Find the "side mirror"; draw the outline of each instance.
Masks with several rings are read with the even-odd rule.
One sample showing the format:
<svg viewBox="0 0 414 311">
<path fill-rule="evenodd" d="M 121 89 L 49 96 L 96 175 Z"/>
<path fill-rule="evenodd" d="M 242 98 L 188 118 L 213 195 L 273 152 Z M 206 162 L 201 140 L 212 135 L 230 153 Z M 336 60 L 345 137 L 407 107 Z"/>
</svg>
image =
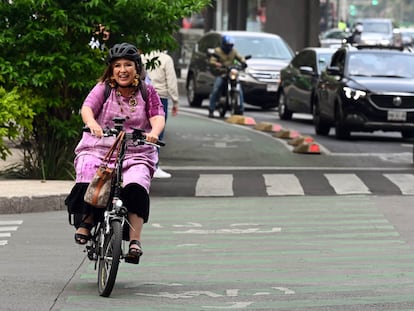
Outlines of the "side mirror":
<svg viewBox="0 0 414 311">
<path fill-rule="evenodd" d="M 316 74 L 315 73 L 312 67 L 308 66 L 300 66 L 299 69 L 302 74 L 312 75 Z"/>
<path fill-rule="evenodd" d="M 335 66 L 330 66 L 332 67 L 327 67 L 326 72 L 330 75 L 334 75 L 341 76 L 342 74 L 342 73 L 339 67 Z"/>
</svg>

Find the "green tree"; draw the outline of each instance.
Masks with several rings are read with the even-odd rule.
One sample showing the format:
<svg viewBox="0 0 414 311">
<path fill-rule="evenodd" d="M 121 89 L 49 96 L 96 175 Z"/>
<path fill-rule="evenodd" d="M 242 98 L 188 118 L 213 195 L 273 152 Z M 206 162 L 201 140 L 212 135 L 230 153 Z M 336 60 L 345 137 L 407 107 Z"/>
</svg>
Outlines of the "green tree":
<svg viewBox="0 0 414 311">
<path fill-rule="evenodd" d="M 60 179 L 69 177 L 72 172 L 73 149 L 79 138 L 82 123 L 78 112 L 83 100 L 103 70 L 108 47 L 123 41 L 134 43 L 143 50 L 162 49 L 174 50 L 177 46 L 173 35 L 178 29 L 178 20 L 200 10 L 209 4 L 210 0 L 14 0 L 1 0 L 0 5 L 0 86 L 0 157 L 4 159 L 10 151 L 3 138 L 20 139 L 24 148 L 24 176 L 35 178 Z M 106 46 L 93 50 L 89 45 L 92 35 Z M 102 24 L 109 35 L 103 32 Z"/>
</svg>

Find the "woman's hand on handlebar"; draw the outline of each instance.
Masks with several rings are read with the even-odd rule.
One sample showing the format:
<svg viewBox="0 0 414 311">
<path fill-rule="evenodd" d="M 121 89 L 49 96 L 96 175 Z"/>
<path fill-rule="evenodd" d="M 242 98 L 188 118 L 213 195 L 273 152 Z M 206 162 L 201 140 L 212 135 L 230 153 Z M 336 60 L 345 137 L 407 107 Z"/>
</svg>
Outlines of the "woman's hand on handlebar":
<svg viewBox="0 0 414 311">
<path fill-rule="evenodd" d="M 95 136 L 99 138 L 101 138 L 103 135 L 103 131 L 101 127 L 100 128 L 99 124 L 95 123 L 96 124 L 94 124 L 89 125 L 88 123 L 88 126 L 90 130 L 91 135 Z"/>
<path fill-rule="evenodd" d="M 159 136 L 152 132 L 148 132 L 150 133 L 145 133 L 146 141 L 152 143 L 156 144 L 158 142 L 159 138 Z"/>
</svg>

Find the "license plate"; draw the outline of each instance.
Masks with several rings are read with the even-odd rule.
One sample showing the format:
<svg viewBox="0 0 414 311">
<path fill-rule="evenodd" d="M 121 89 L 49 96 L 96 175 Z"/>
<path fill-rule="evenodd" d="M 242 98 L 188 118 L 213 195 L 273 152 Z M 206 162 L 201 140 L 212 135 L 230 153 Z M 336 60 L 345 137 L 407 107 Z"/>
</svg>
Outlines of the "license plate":
<svg viewBox="0 0 414 311">
<path fill-rule="evenodd" d="M 276 84 L 267 84 L 267 91 L 270 92 L 276 92 L 278 89 L 278 85 Z"/>
<path fill-rule="evenodd" d="M 390 121 L 406 121 L 407 117 L 407 115 L 406 111 L 403 111 L 391 110 L 387 112 L 387 120 Z"/>
</svg>

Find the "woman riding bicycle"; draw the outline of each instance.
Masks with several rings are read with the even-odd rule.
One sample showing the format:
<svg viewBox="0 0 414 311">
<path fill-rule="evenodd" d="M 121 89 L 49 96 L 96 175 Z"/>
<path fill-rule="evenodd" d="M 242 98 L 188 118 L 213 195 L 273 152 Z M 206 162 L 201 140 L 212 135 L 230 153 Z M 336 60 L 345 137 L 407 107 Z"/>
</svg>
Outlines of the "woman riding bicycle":
<svg viewBox="0 0 414 311">
<path fill-rule="evenodd" d="M 84 133 L 75 150 L 76 156 L 74 162 L 76 174 L 76 183 L 65 202 L 70 213 L 81 215 L 81 220 L 76 223 L 75 243 L 84 245 L 91 237 L 90 232 L 95 222 L 102 218 L 104 209 L 94 207 L 84 202 L 83 198 L 87 188 L 108 150 L 113 143 L 115 138 L 103 137 L 103 128 L 114 127 L 113 117 L 122 117 L 126 119 L 124 126 L 127 133 L 133 127 L 145 130 L 146 141 L 156 143 L 165 125 L 165 120 L 163 106 L 157 93 L 153 87 L 144 83 L 145 71 L 142 64 L 140 55 L 136 47 L 128 43 L 121 43 L 113 46 L 109 51 L 107 61 L 108 65 L 99 81 L 86 98 L 81 109 L 81 115 L 84 123 L 90 129 L 90 133 Z M 130 246 L 128 256 L 138 259 L 142 255 L 141 240 L 142 225 L 148 221 L 149 213 L 149 190 L 158 159 L 156 147 L 148 145 L 128 146 L 123 165 L 123 187 L 121 195 L 123 201 L 128 210 L 128 220 L 130 224 L 129 235 Z"/>
</svg>

